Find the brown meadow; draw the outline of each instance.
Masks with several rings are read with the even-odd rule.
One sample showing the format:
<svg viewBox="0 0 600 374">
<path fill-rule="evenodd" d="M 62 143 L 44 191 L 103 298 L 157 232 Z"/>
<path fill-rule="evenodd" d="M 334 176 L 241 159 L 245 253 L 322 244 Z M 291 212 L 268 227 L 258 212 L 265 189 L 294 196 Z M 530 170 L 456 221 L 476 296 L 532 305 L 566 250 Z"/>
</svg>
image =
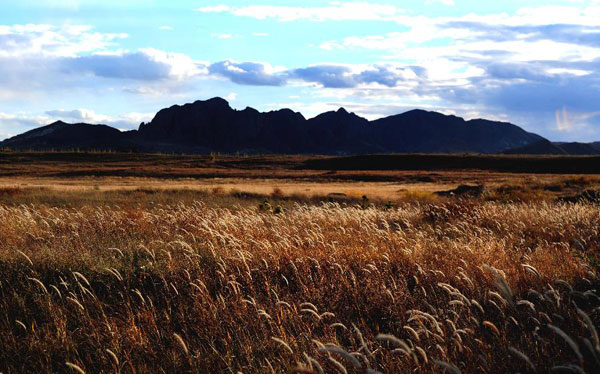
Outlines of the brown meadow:
<svg viewBox="0 0 600 374">
<path fill-rule="evenodd" d="M 14 206 L 0 206 L 0 252 L 2 275 L 0 365 L 5 373 L 45 372 L 128 373 L 219 372 L 327 372 L 336 373 L 393 372 L 545 372 L 552 370 L 596 372 L 599 368 L 597 271 L 599 208 L 590 204 L 502 203 L 464 200 L 439 203 L 406 203 L 392 208 L 326 203 L 318 206 L 296 204 L 279 214 L 253 207 L 213 208 L 201 202 L 147 208 Z"/>
<path fill-rule="evenodd" d="M 600 324 L 600 298 L 598 292 L 600 206 L 591 201 L 568 202 L 557 200 L 557 193 L 578 193 L 599 183 L 595 176 L 485 176 L 475 173 L 471 177 L 492 186 L 482 196 L 469 198 L 437 196 L 432 189 L 404 191 L 389 202 L 386 195 L 362 198 L 361 184 L 348 183 L 345 196 L 293 194 L 279 181 L 268 189 L 251 192 L 241 189 L 181 188 L 166 178 L 164 188 L 142 183 L 134 188 L 57 187 L 7 186 L 0 188 L 0 371 L 7 373 L 358 373 L 600 372 L 600 343 L 596 327 Z M 445 173 L 437 177 L 456 183 L 465 178 Z M 28 172 L 23 165 L 15 178 Z M 128 179 L 132 186 L 141 181 Z"/>
</svg>

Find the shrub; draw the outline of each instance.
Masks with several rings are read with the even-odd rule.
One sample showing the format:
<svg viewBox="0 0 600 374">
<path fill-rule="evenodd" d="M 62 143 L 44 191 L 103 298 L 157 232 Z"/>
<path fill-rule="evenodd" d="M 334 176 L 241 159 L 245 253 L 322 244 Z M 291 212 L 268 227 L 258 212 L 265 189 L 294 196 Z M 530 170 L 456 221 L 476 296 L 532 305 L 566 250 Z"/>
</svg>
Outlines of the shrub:
<svg viewBox="0 0 600 374">
<path fill-rule="evenodd" d="M 282 199 L 286 196 L 285 195 L 282 190 L 278 187 L 275 187 L 271 193 L 271 197 L 277 199 Z"/>
</svg>

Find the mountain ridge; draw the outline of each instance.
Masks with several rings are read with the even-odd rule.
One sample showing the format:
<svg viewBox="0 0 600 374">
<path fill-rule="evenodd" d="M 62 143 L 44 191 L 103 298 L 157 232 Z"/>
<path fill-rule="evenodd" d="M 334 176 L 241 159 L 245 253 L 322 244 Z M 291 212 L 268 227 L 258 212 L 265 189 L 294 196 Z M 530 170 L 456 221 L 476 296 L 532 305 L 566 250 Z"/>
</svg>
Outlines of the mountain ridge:
<svg viewBox="0 0 600 374">
<path fill-rule="evenodd" d="M 31 130 L 0 142 L 0 147 L 18 149 L 74 149 L 125 150 L 146 152 L 206 153 L 213 152 L 236 153 L 326 154 L 407 153 L 499 153 L 521 148 L 547 139 L 524 130 L 514 124 L 480 119 L 466 120 L 456 116 L 418 109 L 370 121 L 343 108 L 323 113 L 308 119 L 300 113 L 287 108 L 263 112 L 250 107 L 240 110 L 233 109 L 226 100 L 217 97 L 207 100 L 177 105 L 159 110 L 150 122 L 141 124 L 137 130 L 122 132 L 107 125 L 70 124 L 60 121 Z"/>
<path fill-rule="evenodd" d="M 600 155 L 600 142 L 583 143 L 579 142 L 551 142 L 545 139 L 520 147 L 507 150 L 502 153 L 507 154 L 552 155 Z"/>
</svg>

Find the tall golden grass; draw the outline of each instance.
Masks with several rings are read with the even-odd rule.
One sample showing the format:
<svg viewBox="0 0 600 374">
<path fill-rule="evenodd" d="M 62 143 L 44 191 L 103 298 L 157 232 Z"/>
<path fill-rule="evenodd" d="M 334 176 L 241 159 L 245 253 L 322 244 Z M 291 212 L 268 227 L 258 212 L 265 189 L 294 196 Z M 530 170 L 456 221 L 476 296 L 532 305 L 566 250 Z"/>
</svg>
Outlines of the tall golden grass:
<svg viewBox="0 0 600 374">
<path fill-rule="evenodd" d="M 597 268 L 600 207 L 582 204 L 457 201 L 403 204 L 382 210 L 372 206 L 342 206 L 333 203 L 314 206 L 297 204 L 279 214 L 241 206 L 214 208 L 200 202 L 132 208 L 105 205 L 74 208 L 37 205 L 0 206 L 0 371 L 6 373 L 408 373 L 588 372 L 600 372 L 600 344 L 596 328 L 600 321 Z"/>
</svg>

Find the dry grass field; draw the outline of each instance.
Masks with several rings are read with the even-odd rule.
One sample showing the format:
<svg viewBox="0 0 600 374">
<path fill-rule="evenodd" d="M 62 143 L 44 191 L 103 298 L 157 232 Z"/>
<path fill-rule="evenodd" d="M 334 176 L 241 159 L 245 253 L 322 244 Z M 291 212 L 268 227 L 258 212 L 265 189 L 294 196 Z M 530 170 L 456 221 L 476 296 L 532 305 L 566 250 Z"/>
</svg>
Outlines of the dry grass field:
<svg viewBox="0 0 600 374">
<path fill-rule="evenodd" d="M 296 168 L 299 161 L 243 167 L 221 166 L 211 171 L 164 158 L 162 162 L 119 159 L 119 173 L 106 171 L 116 166 L 89 158 L 58 160 L 47 154 L 35 163 L 36 154 L 4 155 L 0 172 L 0 372 L 5 373 L 457 373 L 493 373 L 600 372 L 600 291 L 600 207 L 593 192 L 600 184 L 596 175 L 502 173 L 494 170 L 368 171 L 327 171 Z M 485 185 L 482 194 L 435 194 L 465 184 Z M 127 162 L 138 172 L 125 175 Z"/>
</svg>

